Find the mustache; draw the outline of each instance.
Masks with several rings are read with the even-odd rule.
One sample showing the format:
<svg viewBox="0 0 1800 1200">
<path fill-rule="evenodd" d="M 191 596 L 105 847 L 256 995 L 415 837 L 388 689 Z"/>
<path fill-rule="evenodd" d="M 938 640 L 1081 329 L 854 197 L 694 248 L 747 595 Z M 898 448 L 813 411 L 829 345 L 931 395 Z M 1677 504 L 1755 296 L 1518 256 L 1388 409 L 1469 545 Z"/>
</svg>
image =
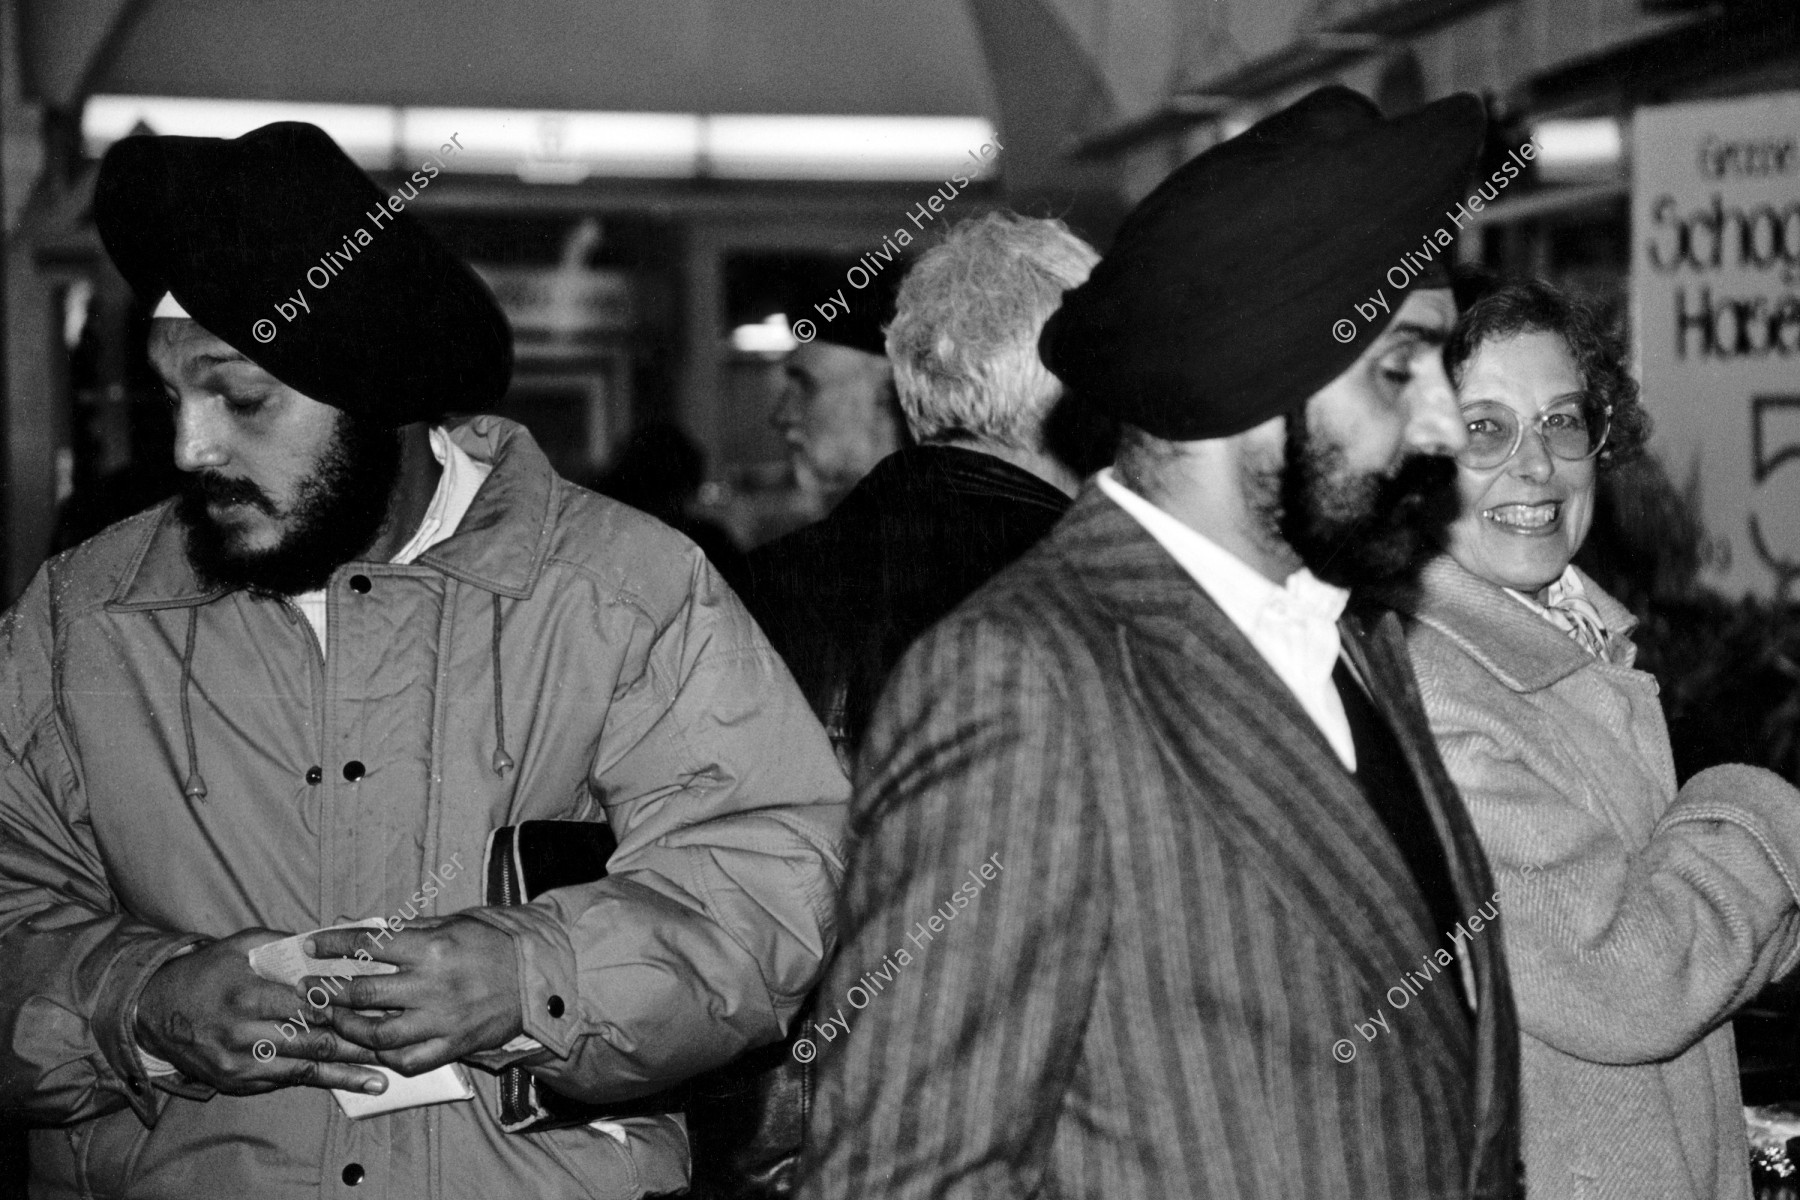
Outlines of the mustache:
<svg viewBox="0 0 1800 1200">
<path fill-rule="evenodd" d="M 209 471 L 203 471 L 189 477 L 184 488 L 191 503 L 198 507 L 211 503 L 223 504 L 240 503 L 254 507 L 271 516 L 279 515 L 271 497 L 259 485 L 246 478 L 236 478 Z"/>
<path fill-rule="evenodd" d="M 1453 489 L 1457 476 L 1456 460 L 1442 455 L 1418 453 L 1408 456 L 1394 474 L 1383 479 L 1378 488 L 1377 511 L 1398 513 L 1412 511 L 1438 513 L 1454 496 Z"/>
<path fill-rule="evenodd" d="M 1393 579 L 1411 570 L 1422 557 L 1439 549 L 1458 508 L 1457 466 L 1449 457 L 1413 451 L 1387 473 L 1344 478 L 1341 451 L 1309 447 L 1303 432 L 1290 429 L 1289 465 L 1282 471 L 1279 531 L 1321 580 L 1342 587 L 1364 586 Z"/>
</svg>

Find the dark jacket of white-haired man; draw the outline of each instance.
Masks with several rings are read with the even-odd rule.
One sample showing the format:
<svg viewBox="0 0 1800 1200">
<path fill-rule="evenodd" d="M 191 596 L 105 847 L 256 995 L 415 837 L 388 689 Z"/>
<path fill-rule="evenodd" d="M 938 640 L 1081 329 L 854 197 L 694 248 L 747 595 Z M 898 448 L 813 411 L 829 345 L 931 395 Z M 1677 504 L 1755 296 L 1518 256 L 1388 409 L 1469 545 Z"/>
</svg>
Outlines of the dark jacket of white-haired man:
<svg viewBox="0 0 1800 1200">
<path fill-rule="evenodd" d="M 910 643 L 985 581 L 1040 540 L 1064 513 L 1086 470 L 1097 469 L 1110 450 L 1110 426 L 1063 403 L 1065 390 L 1036 356 L 1038 333 L 1067 290 L 1086 280 L 1097 253 L 1061 222 L 997 212 L 961 223 L 916 262 L 901 287 L 885 344 L 909 430 L 917 444 L 887 456 L 825 519 L 753 552 L 743 589 L 747 604 L 784 658 L 846 761 L 854 755 L 885 677 Z"/>
</svg>

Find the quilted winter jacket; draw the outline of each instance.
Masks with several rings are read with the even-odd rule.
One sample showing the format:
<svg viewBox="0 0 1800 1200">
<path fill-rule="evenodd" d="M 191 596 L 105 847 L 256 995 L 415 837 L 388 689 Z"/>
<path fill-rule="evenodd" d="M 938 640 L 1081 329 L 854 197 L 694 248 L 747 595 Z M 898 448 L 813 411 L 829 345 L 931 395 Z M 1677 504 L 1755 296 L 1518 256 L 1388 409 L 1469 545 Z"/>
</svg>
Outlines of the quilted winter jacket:
<svg viewBox="0 0 1800 1200">
<path fill-rule="evenodd" d="M 482 416 L 451 435 L 492 471 L 456 533 L 409 565 L 354 561 L 331 576 L 328 651 L 288 601 L 200 588 L 186 563 L 180 526 L 166 505 L 124 521 L 48 564 L 0 623 L 0 1112 L 31 1121 L 34 1197 L 617 1197 L 680 1188 L 688 1168 L 685 1134 L 676 1116 L 627 1121 L 624 1142 L 595 1127 L 509 1137 L 496 1124 L 496 1075 L 475 1069 L 476 1100 L 347 1121 L 328 1092 L 299 1087 L 238 1099 L 183 1081 L 149 1082 L 127 1029 L 128 1012 L 148 975 L 187 944 L 254 926 L 297 932 L 346 917 L 452 913 L 482 904 L 476 868 L 493 827 L 530 818 L 608 820 L 618 840 L 609 878 L 514 908 L 476 911 L 516 942 L 525 1030 L 556 1056 L 539 1075 L 591 1100 L 639 1095 L 780 1037 L 830 953 L 846 785 L 820 726 L 762 635 L 693 544 L 647 517 L 561 480 L 519 425 Z M 481 1055 L 490 1069 L 518 1056 Z"/>
</svg>

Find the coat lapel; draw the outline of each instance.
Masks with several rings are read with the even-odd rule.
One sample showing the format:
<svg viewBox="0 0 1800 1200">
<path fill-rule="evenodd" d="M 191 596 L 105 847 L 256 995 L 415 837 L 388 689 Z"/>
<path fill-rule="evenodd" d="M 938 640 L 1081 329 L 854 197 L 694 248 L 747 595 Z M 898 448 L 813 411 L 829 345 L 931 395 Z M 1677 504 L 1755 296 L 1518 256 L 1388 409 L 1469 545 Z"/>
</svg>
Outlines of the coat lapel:
<svg viewBox="0 0 1800 1200">
<path fill-rule="evenodd" d="M 1410 665 L 1404 657 L 1404 643 L 1396 616 L 1373 608 L 1348 612 L 1340 624 L 1345 654 L 1370 685 L 1374 703 L 1395 734 L 1415 778 L 1419 782 L 1439 840 L 1445 850 L 1460 909 L 1467 913 L 1492 899 L 1492 890 L 1479 891 L 1488 879 L 1484 861 L 1458 796 L 1443 767 L 1423 716 L 1423 706 Z"/>
<path fill-rule="evenodd" d="M 1375 705 L 1393 731 L 1421 791 L 1449 869 L 1460 913 L 1468 915 L 1495 900 L 1492 880 L 1471 823 L 1438 754 L 1423 713 L 1423 703 L 1406 654 L 1397 616 L 1381 609 L 1358 607 L 1347 613 L 1340 624 L 1345 654 L 1369 684 Z M 1478 1011 L 1491 999 L 1490 940 L 1475 934 L 1464 942 L 1475 974 Z"/>
<path fill-rule="evenodd" d="M 1399 852 L 1319 729 L 1249 641 L 1155 540 L 1126 512 L 1090 486 L 1058 532 L 1068 563 L 1119 630 L 1129 677 L 1125 685 L 1191 803 L 1207 805 L 1212 816 L 1235 829 L 1256 868 L 1279 893 L 1340 944 L 1374 996 L 1382 997 L 1443 942 Z M 1456 987 L 1434 981 L 1415 1000 L 1452 1055 L 1465 1062 L 1472 1045 Z M 1376 683 L 1377 692 L 1392 683 L 1390 670 L 1365 653 Z"/>
<path fill-rule="evenodd" d="M 1517 692 L 1537 692 L 1593 664 L 1593 658 L 1581 646 L 1491 582 L 1476 577 L 1446 555 L 1425 564 L 1413 585 L 1383 597 L 1395 608 L 1440 631 L 1505 686 Z M 1577 568 L 1576 572 L 1607 628 L 1608 662 L 1631 667 L 1636 656 L 1629 635 L 1638 623 L 1633 615 Z"/>
<path fill-rule="evenodd" d="M 1445 557 L 1426 564 L 1411 585 L 1385 593 L 1381 601 L 1424 621 L 1422 610 L 1441 611 L 1431 598 L 1458 616 L 1447 623 L 1431 622 L 1459 641 L 1486 616 L 1493 627 L 1512 632 L 1525 650 L 1501 678 L 1522 691 L 1567 674 L 1571 668 L 1591 661 L 1582 649 L 1493 586 L 1474 579 Z M 1502 911 L 1500 927 L 1471 939 L 1479 1000 L 1476 1096 L 1478 1143 L 1484 1150 L 1471 1161 L 1471 1173 L 1511 1174 L 1516 1150 L 1519 1059 L 1517 1019 L 1500 932 L 1506 919 Z M 1392 722 L 1421 779 L 1433 782 L 1427 793 L 1453 861 L 1453 878 L 1464 903 L 1485 904 L 1499 891 L 1467 812 L 1430 740 L 1429 726 L 1403 712 Z M 1398 619 L 1391 611 L 1371 621 L 1367 609 L 1357 615 L 1359 643 L 1366 649 L 1373 668 L 1390 676 L 1389 697 L 1406 694 L 1411 713 L 1424 713 Z M 1609 599 L 1601 613 L 1617 642 L 1631 626 L 1629 615 Z"/>
</svg>

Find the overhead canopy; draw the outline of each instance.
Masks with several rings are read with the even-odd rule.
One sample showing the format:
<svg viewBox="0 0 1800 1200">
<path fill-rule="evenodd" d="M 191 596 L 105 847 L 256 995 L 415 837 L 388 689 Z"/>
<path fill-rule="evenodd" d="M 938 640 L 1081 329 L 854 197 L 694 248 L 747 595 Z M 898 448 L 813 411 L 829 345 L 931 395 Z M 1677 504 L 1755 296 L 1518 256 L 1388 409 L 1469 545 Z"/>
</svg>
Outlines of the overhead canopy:
<svg viewBox="0 0 1800 1200">
<path fill-rule="evenodd" d="M 652 3 L 597 3 L 592 0 L 443 0 L 371 3 L 366 0 L 313 0 L 301 5 L 258 0 L 26 0 L 24 27 L 34 93 L 49 99 L 69 94 L 90 59 L 81 49 L 109 24 L 117 33 L 82 92 L 403 105 L 715 113 L 813 113 L 997 116 L 972 21 L 962 0 L 663 0 Z"/>
<path fill-rule="evenodd" d="M 1246 34 L 1204 5 L 1171 0 L 662 0 L 651 5 L 587 0 L 313 0 L 301 5 L 260 0 L 19 0 L 27 91 L 55 109 L 71 109 L 89 95 L 194 97 L 386 106 L 695 114 L 816 114 L 980 117 L 995 123 L 1006 140 L 1005 181 L 1014 198 L 1063 197 L 1111 189 L 1113 172 L 1066 157 L 1076 138 L 1153 109 L 1174 89 L 1192 82 L 1193 63 L 1239 52 Z"/>
</svg>

